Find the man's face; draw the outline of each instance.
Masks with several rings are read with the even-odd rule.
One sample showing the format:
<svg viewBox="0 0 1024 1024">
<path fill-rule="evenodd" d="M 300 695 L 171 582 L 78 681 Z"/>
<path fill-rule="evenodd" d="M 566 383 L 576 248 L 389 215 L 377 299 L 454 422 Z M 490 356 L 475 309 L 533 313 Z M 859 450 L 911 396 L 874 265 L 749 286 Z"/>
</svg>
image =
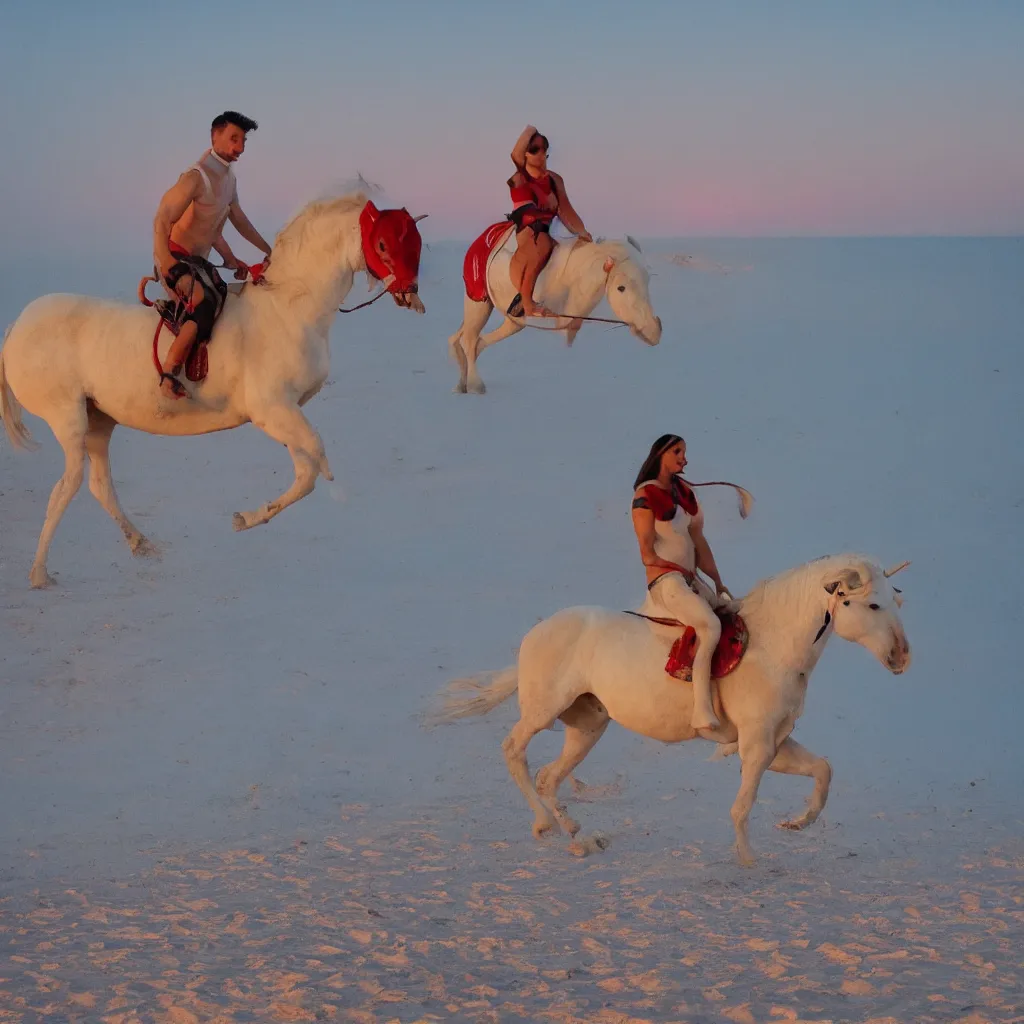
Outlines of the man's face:
<svg viewBox="0 0 1024 1024">
<path fill-rule="evenodd" d="M 244 151 L 246 138 L 245 133 L 239 126 L 228 124 L 223 127 L 213 131 L 212 136 L 213 149 L 218 156 L 227 161 L 231 162 L 236 161 Z"/>
</svg>

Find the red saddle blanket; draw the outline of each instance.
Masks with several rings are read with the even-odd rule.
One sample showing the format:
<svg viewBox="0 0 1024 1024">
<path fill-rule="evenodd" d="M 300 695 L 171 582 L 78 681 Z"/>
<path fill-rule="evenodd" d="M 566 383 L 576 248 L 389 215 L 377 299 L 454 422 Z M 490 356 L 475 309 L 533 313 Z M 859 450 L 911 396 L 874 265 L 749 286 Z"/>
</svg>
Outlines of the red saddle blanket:
<svg viewBox="0 0 1024 1024">
<path fill-rule="evenodd" d="M 486 279 L 487 262 L 492 251 L 512 225 L 510 221 L 504 220 L 488 227 L 469 247 L 464 260 L 463 275 L 467 296 L 474 301 L 484 301 L 489 298 Z"/>
<path fill-rule="evenodd" d="M 721 635 L 711 662 L 711 677 L 717 679 L 729 675 L 740 663 L 748 647 L 749 635 L 745 622 L 739 614 L 727 612 L 716 612 L 721 622 Z M 664 625 L 679 625 L 685 631 L 674 643 L 665 666 L 665 671 L 672 676 L 683 681 L 692 681 L 692 668 L 698 645 L 698 638 L 694 628 L 669 619 L 639 616 Z"/>
</svg>

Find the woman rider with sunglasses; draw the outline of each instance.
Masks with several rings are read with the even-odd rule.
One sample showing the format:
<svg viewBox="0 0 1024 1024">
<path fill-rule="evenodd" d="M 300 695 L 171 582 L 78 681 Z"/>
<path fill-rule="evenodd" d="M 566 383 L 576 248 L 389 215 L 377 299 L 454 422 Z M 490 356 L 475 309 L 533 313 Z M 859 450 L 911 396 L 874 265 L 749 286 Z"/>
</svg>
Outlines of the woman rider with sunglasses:
<svg viewBox="0 0 1024 1024">
<path fill-rule="evenodd" d="M 516 228 L 517 250 L 511 261 L 511 277 L 517 293 L 507 311 L 508 316 L 555 316 L 552 312 L 534 301 L 533 293 L 537 278 L 548 261 L 555 244 L 550 234 L 551 224 L 556 215 L 573 234 L 588 242 L 593 241 L 581 219 L 569 202 L 562 177 L 547 168 L 548 141 L 533 125 L 528 125 L 517 141 L 511 155 L 516 171 L 508 181 L 513 205 L 510 217 Z"/>
</svg>

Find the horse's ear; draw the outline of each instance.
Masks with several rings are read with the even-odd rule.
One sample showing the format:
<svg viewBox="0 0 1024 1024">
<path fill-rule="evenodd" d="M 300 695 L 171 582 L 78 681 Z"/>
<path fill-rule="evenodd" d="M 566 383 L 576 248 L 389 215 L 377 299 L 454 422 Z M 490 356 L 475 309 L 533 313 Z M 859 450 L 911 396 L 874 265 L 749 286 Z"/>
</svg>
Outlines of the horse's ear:
<svg viewBox="0 0 1024 1024">
<path fill-rule="evenodd" d="M 627 234 L 626 239 L 629 244 L 639 252 L 642 253 L 642 250 L 638 242 L 631 236 Z"/>
<path fill-rule="evenodd" d="M 830 594 L 834 594 L 841 585 L 846 593 L 857 590 L 863 586 L 863 580 L 859 572 L 855 570 L 846 570 L 841 574 L 840 578 L 830 581 L 824 585 L 824 589 Z"/>
<path fill-rule="evenodd" d="M 605 261 L 603 267 L 603 272 L 609 275 L 615 266 L 615 261 L 611 257 L 607 257 Z"/>
</svg>

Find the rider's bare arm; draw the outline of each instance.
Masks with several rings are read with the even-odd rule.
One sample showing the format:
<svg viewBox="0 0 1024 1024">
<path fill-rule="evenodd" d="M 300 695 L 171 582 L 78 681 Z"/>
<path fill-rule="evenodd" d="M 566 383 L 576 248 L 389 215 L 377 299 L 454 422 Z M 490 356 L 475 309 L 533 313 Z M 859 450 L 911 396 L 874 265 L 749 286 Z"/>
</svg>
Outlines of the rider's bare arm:
<svg viewBox="0 0 1024 1024">
<path fill-rule="evenodd" d="M 161 278 L 165 277 L 176 261 L 170 251 L 169 242 L 172 227 L 183 215 L 191 203 L 199 194 L 202 186 L 199 173 L 193 169 L 183 173 L 175 184 L 162 196 L 154 221 L 154 237 L 153 248 L 154 256 Z"/>
<path fill-rule="evenodd" d="M 248 275 L 248 271 L 239 262 L 227 242 L 221 233 L 212 244 L 215 251 L 219 253 L 223 259 L 225 268 L 233 270 L 235 279 L 241 281 L 245 280 Z"/>
<path fill-rule="evenodd" d="M 228 217 L 231 223 L 243 238 L 266 255 L 269 256 L 271 252 L 271 247 L 251 223 L 236 200 L 230 204 Z"/>
<path fill-rule="evenodd" d="M 537 132 L 537 129 L 532 125 L 527 125 L 522 133 L 517 140 L 514 146 L 511 154 L 511 158 L 517 169 L 521 170 L 525 167 L 526 153 L 530 141 Z"/>
<path fill-rule="evenodd" d="M 694 544 L 697 569 L 704 573 L 715 585 L 717 593 L 721 593 L 726 589 L 722 580 L 709 544 L 703 532 L 704 520 L 703 510 L 699 510 L 690 522 L 689 531 Z"/>
<path fill-rule="evenodd" d="M 221 233 L 212 244 L 213 249 L 222 257 L 225 266 L 229 269 L 233 269 L 238 266 L 238 261 L 226 240 Z"/>
<path fill-rule="evenodd" d="M 574 234 L 586 241 L 593 241 L 592 237 L 586 229 L 581 218 L 572 206 L 567 196 L 563 178 L 558 174 L 550 170 L 550 173 L 558 200 L 558 217 L 567 228 Z"/>
<path fill-rule="evenodd" d="M 648 508 L 632 508 L 632 519 L 639 546 L 643 564 L 650 568 L 675 568 L 674 564 L 659 557 L 655 552 L 654 546 L 655 536 L 655 520 L 653 511 Z M 644 498 L 643 488 L 639 488 L 635 493 L 635 498 Z"/>
</svg>

